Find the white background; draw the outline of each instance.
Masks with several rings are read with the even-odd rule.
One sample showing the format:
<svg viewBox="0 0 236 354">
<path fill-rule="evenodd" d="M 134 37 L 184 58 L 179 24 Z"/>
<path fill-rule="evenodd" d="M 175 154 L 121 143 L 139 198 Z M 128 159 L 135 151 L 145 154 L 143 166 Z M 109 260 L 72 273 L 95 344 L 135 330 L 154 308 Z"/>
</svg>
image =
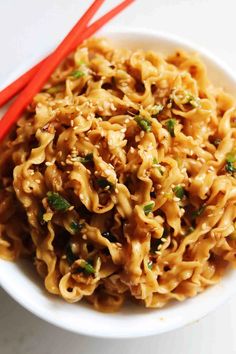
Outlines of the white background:
<svg viewBox="0 0 236 354">
<path fill-rule="evenodd" d="M 66 332 L 42 321 L 23 309 L 0 290 L 0 354 L 7 354 L 124 354 L 142 354 L 146 353 L 175 354 L 231 354 L 236 353 L 236 299 L 232 299 L 226 304 L 204 319 L 185 328 L 166 334 L 143 339 L 127 340 L 109 340 L 88 338 Z M 170 32 L 182 36 L 211 51 L 236 71 L 236 0 L 137 0 L 133 5 L 112 22 L 112 26 L 142 27 Z M 76 0 L 0 0 L 0 87 L 2 87 L 24 68 L 24 61 L 35 63 L 41 54 L 54 46 L 69 30 L 91 1 Z M 107 0 L 99 15 L 116 4 L 117 0 Z"/>
</svg>

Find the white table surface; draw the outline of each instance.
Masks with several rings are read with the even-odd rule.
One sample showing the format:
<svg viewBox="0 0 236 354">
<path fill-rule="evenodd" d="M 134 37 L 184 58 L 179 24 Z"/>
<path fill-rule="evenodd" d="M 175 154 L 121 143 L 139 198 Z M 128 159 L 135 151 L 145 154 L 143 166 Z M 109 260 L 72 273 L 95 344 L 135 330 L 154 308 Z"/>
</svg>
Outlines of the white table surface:
<svg viewBox="0 0 236 354">
<path fill-rule="evenodd" d="M 196 323 L 182 329 L 169 333 L 153 337 L 130 340 L 109 340 L 84 337 L 61 330 L 37 318 L 22 308 L 9 297 L 4 291 L 0 289 L 0 354 L 106 354 L 131 353 L 140 354 L 145 353 L 178 354 L 229 354 L 236 353 L 236 299 L 232 299 L 213 313 Z M 170 32 L 184 37 L 210 50 L 236 70 L 236 24 L 235 20 L 236 12 L 236 0 L 139 0 L 113 21 L 111 26 L 141 27 Z M 91 1 L 75 0 L 0 0 L 0 87 L 9 82 L 20 68 L 24 68 L 24 62 L 30 60 L 35 62 L 39 54 L 50 48 L 65 35 Z M 107 0 L 100 14 L 119 1 L 113 0 Z"/>
</svg>

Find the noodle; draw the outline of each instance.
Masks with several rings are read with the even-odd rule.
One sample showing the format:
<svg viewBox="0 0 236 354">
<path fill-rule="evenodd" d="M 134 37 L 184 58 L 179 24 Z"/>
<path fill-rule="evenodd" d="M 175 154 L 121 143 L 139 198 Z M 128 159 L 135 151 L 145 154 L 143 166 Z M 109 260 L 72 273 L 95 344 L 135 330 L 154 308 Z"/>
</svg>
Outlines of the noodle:
<svg viewBox="0 0 236 354">
<path fill-rule="evenodd" d="M 168 57 L 149 51 L 116 49 L 105 39 L 92 38 L 87 41 L 61 64 L 18 122 L 16 127 L 0 148 L 0 256 L 7 260 L 15 260 L 19 257 L 30 257 L 42 279 L 48 292 L 60 296 L 69 302 L 76 302 L 84 298 L 100 311 L 117 311 L 128 298 L 148 307 L 161 307 L 173 300 L 182 300 L 196 295 L 217 282 L 228 267 L 236 264 L 236 233 L 235 229 L 236 207 L 236 143 L 236 111 L 235 100 L 221 89 L 213 86 L 208 79 L 206 69 L 198 55 L 179 51 Z"/>
</svg>

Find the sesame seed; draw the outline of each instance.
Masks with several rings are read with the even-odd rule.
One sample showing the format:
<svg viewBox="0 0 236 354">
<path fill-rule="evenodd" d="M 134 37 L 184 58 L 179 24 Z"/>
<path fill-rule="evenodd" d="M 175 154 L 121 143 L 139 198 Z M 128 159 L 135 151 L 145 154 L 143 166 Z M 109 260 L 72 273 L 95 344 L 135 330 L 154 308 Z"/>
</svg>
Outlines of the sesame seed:
<svg viewBox="0 0 236 354">
<path fill-rule="evenodd" d="M 108 169 L 107 169 L 104 171 L 106 175 L 111 175 L 112 173 L 113 172 Z"/>
<path fill-rule="evenodd" d="M 103 105 L 105 109 L 110 108 L 110 103 L 106 101 L 103 103 Z"/>
<path fill-rule="evenodd" d="M 174 196 L 173 201 L 178 202 L 180 201 L 180 198 L 176 197 L 175 198 Z"/>
<path fill-rule="evenodd" d="M 198 156 L 197 160 L 202 163 L 205 163 L 205 160 L 203 158 L 199 157 Z"/>
<path fill-rule="evenodd" d="M 52 166 L 53 164 L 53 163 L 48 161 L 44 163 L 46 164 L 44 165 L 48 166 Z"/>
<path fill-rule="evenodd" d="M 207 224 L 205 223 L 203 223 L 201 227 L 204 231 L 207 227 Z"/>
<path fill-rule="evenodd" d="M 144 131 L 141 131 L 140 133 L 140 137 L 143 138 L 145 134 Z"/>
<path fill-rule="evenodd" d="M 112 102 L 111 106 L 110 106 L 112 111 L 116 111 L 117 109 L 113 103 Z"/>
</svg>

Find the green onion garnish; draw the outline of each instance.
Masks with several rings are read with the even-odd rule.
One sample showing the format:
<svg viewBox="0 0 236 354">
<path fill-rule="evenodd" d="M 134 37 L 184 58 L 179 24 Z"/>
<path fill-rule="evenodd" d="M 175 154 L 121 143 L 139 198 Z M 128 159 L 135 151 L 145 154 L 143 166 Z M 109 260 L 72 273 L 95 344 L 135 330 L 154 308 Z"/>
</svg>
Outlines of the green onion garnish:
<svg viewBox="0 0 236 354">
<path fill-rule="evenodd" d="M 86 164 L 93 161 L 93 153 L 90 153 L 86 155 L 85 156 L 80 158 L 80 162 L 83 164 Z"/>
<path fill-rule="evenodd" d="M 174 119 L 169 119 L 168 121 L 167 119 L 166 125 L 167 129 L 171 136 L 171 137 L 175 137 L 175 133 L 174 129 L 176 122 L 176 120 Z"/>
<path fill-rule="evenodd" d="M 236 162 L 236 152 L 234 151 L 231 152 L 226 155 L 226 161 L 229 162 L 233 163 Z"/>
<path fill-rule="evenodd" d="M 95 269 L 94 268 L 91 264 L 91 263 L 84 261 L 84 264 L 80 264 L 79 269 L 78 267 L 74 273 L 81 273 L 81 272 L 87 275 L 90 275 L 95 273 Z"/>
<path fill-rule="evenodd" d="M 236 162 L 236 152 L 234 151 L 231 152 L 226 155 L 226 163 L 225 167 L 226 171 L 232 174 L 236 172 L 236 167 L 234 166 L 234 162 Z"/>
<path fill-rule="evenodd" d="M 76 70 L 72 72 L 71 75 L 72 76 L 75 78 L 77 78 L 77 79 L 86 75 L 85 74 L 83 71 L 79 70 Z"/>
<path fill-rule="evenodd" d="M 158 162 L 158 161 L 155 156 L 153 159 L 153 165 L 159 165 Z"/>
<path fill-rule="evenodd" d="M 159 171 L 162 176 L 164 174 L 162 170 L 161 171 L 161 167 L 158 162 L 156 158 L 154 156 L 153 161 L 153 167 L 156 167 Z"/>
<path fill-rule="evenodd" d="M 88 262 L 87 261 L 84 267 L 84 272 L 87 274 L 94 274 L 95 272 L 95 270 L 93 266 Z"/>
<path fill-rule="evenodd" d="M 232 174 L 236 172 L 236 168 L 234 166 L 232 162 L 226 162 L 225 168 L 227 172 L 228 172 Z"/>
<path fill-rule="evenodd" d="M 185 191 L 183 187 L 179 185 L 175 187 L 174 188 L 173 190 L 177 198 L 182 199 L 184 197 L 185 193 Z"/>
<path fill-rule="evenodd" d="M 148 215 L 151 211 L 152 213 L 153 206 L 154 208 L 155 202 L 153 201 L 149 202 L 151 203 L 146 204 L 143 208 L 145 215 Z"/>
<path fill-rule="evenodd" d="M 183 103 L 185 104 L 188 103 L 192 105 L 192 106 L 196 108 L 197 107 L 198 107 L 200 102 L 199 98 L 197 98 L 192 95 L 188 93 L 189 94 L 186 94 L 185 98 Z"/>
<path fill-rule="evenodd" d="M 75 233 L 79 232 L 80 231 L 84 228 L 85 224 L 83 223 L 77 223 L 76 221 L 72 221 L 70 225 L 71 230 Z"/>
<path fill-rule="evenodd" d="M 102 178 L 97 179 L 97 181 L 96 181 L 98 186 L 102 189 L 111 189 L 113 186 L 114 185 L 105 178 L 101 177 Z"/>
<path fill-rule="evenodd" d="M 71 206 L 71 204 L 63 197 L 58 193 L 56 192 L 49 191 L 47 194 L 47 199 L 50 206 L 53 210 L 58 211 L 64 211 L 68 210 Z"/>
<path fill-rule="evenodd" d="M 141 129 L 145 131 L 146 132 L 152 131 L 151 130 L 151 122 L 148 120 L 140 116 L 135 116 L 134 118 L 137 123 Z"/>
<path fill-rule="evenodd" d="M 147 263 L 149 269 L 152 270 L 153 264 L 153 262 L 152 261 L 148 261 L 148 265 Z"/>
</svg>

